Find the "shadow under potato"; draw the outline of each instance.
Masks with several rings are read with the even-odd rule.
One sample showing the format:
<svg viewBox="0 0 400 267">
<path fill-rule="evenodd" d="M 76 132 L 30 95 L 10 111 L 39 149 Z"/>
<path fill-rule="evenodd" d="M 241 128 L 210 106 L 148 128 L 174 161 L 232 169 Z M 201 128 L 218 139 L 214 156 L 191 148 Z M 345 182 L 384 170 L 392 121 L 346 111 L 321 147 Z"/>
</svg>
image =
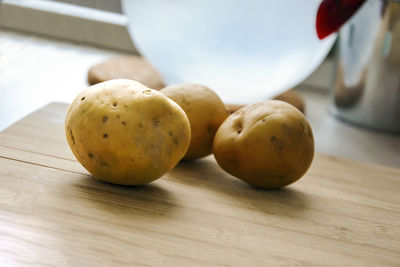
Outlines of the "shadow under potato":
<svg viewBox="0 0 400 267">
<path fill-rule="evenodd" d="M 265 190 L 253 187 L 227 173 L 219 167 L 211 156 L 203 159 L 181 162 L 169 173 L 152 183 L 140 186 L 122 186 L 99 181 L 88 175 L 74 184 L 74 191 L 79 193 L 79 199 L 80 203 L 94 207 L 108 216 L 116 215 L 127 221 L 134 218 L 145 218 L 150 220 L 171 219 L 179 217 L 178 210 L 186 208 L 180 199 L 179 190 L 203 190 L 207 197 L 207 191 L 213 191 L 213 195 L 222 194 L 224 203 L 238 208 L 294 219 L 300 219 L 311 207 L 311 202 L 307 195 L 296 189 L 287 187 L 281 189 Z M 167 190 L 169 181 L 174 181 L 176 190 L 172 191 Z"/>
<path fill-rule="evenodd" d="M 303 213 L 310 209 L 310 202 L 307 195 L 296 189 L 289 187 L 278 189 L 269 190 L 256 188 L 238 179 L 227 173 L 218 166 L 216 162 L 212 157 L 191 161 L 184 161 L 178 164 L 176 168 L 170 172 L 169 179 L 176 180 L 186 185 L 200 188 L 204 190 L 212 190 L 220 193 L 232 200 L 232 205 L 237 205 L 238 201 L 242 201 L 241 206 L 245 208 L 252 209 L 267 213 L 286 215 L 290 217 L 298 217 Z"/>
<path fill-rule="evenodd" d="M 88 175 L 87 177 L 82 179 L 76 186 L 75 190 L 78 190 L 82 193 L 80 197 L 85 199 L 94 204 L 98 207 L 110 214 L 119 215 L 126 217 L 138 216 L 141 217 L 164 218 L 171 217 L 178 206 L 174 195 L 161 186 L 154 183 L 138 186 L 125 186 L 108 183 L 95 179 Z"/>
</svg>

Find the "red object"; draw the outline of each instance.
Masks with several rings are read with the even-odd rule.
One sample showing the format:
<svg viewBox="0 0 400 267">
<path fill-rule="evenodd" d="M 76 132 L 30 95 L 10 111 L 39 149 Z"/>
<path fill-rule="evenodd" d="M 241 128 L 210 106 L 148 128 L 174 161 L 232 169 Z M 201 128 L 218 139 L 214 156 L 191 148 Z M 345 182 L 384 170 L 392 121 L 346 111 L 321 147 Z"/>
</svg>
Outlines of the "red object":
<svg viewBox="0 0 400 267">
<path fill-rule="evenodd" d="M 338 31 L 341 26 L 356 12 L 365 1 L 366 0 L 323 0 L 320 5 L 317 13 L 316 24 L 316 28 L 319 39 L 323 39 L 332 33 Z"/>
</svg>

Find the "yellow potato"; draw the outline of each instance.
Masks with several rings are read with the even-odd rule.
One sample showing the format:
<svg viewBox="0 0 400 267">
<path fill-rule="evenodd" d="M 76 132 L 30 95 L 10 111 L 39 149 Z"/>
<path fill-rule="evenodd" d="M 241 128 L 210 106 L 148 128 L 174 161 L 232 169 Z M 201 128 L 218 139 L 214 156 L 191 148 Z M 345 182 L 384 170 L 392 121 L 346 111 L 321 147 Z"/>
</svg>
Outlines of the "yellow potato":
<svg viewBox="0 0 400 267">
<path fill-rule="evenodd" d="M 176 166 L 185 154 L 190 142 L 190 126 L 187 117 L 182 109 L 174 102 L 162 94 L 135 81 L 119 79 L 108 81 L 91 86 L 79 94 L 70 106 L 67 113 L 65 124 L 65 129 L 68 142 L 73 153 L 78 160 L 95 178 L 112 183 L 126 185 L 138 185 L 150 182 L 158 178 Z"/>
<path fill-rule="evenodd" d="M 212 145 L 213 139 L 218 128 L 221 124 L 228 116 L 229 112 L 222 101 L 215 92 L 205 86 L 194 84 L 180 84 L 166 87 L 160 91 L 180 105 L 185 112 L 189 120 L 191 128 L 191 139 L 189 148 L 184 158 L 188 160 L 200 158 L 208 155 L 212 153 Z"/>
<path fill-rule="evenodd" d="M 229 116 L 219 128 L 214 139 L 213 152 L 218 164 L 229 173 L 256 187 L 263 188 L 279 188 L 294 182 L 301 178 L 311 165 L 314 153 L 314 142 L 311 127 L 301 112 L 293 106 L 282 101 L 272 100 L 246 106 Z"/>
</svg>

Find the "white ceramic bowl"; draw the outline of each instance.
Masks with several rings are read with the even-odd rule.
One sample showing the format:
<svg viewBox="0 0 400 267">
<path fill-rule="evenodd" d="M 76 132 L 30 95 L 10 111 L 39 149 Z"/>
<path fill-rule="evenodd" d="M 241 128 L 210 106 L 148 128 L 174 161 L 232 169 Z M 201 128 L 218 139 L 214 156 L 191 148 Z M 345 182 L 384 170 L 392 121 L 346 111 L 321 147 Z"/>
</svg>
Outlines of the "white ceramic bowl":
<svg viewBox="0 0 400 267">
<path fill-rule="evenodd" d="M 247 103 L 259 101 L 271 97 L 291 88 L 302 81 L 318 67 L 332 46 L 335 36 L 330 36 L 322 41 L 317 38 L 315 27 L 316 14 L 320 0 L 301 1 L 297 0 L 137 0 L 122 0 L 123 10 L 129 20 L 129 30 L 135 44 L 139 50 L 160 72 L 168 84 L 187 82 L 201 83 L 215 89 L 225 102 L 238 103 Z"/>
</svg>

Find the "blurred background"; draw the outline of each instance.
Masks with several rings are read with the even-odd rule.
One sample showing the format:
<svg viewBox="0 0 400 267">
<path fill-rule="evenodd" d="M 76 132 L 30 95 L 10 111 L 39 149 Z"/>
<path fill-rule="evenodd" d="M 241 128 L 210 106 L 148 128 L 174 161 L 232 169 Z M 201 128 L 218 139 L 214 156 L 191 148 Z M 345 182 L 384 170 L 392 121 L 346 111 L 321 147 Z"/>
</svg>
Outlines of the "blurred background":
<svg viewBox="0 0 400 267">
<path fill-rule="evenodd" d="M 0 4 L 0 131 L 31 112 L 53 101 L 70 103 L 79 92 L 88 85 L 88 73 L 91 68 L 117 56 L 130 56 L 142 53 L 148 57 L 168 83 L 181 80 L 168 72 L 172 67 L 165 68 L 166 62 L 159 62 L 155 52 L 151 51 L 142 32 L 147 33 L 143 25 L 158 25 L 163 17 L 154 15 L 145 9 L 138 11 L 133 4 L 127 13 L 127 5 L 118 0 L 99 0 L 95 1 L 83 0 L 2 0 Z M 317 152 L 339 157 L 396 167 L 400 166 L 400 135 L 389 131 L 379 131 L 346 122 L 332 111 L 338 54 L 338 42 L 333 46 L 336 36 L 332 35 L 326 43 L 324 50 L 314 61 L 314 65 L 303 72 L 294 69 L 292 72 L 300 75 L 292 81 L 287 80 L 286 87 L 273 86 L 274 73 L 264 79 L 270 80 L 270 90 L 265 89 L 265 95 L 262 94 L 264 85 L 260 86 L 255 93 L 249 94 L 249 102 L 271 98 L 290 89 L 304 101 L 306 116 L 313 128 Z M 247 100 L 239 94 L 247 90 L 238 91 L 236 99 L 226 94 L 227 89 L 210 87 L 218 91 L 229 104 L 241 104 Z M 268 10 L 269 20 L 282 20 L 282 14 Z M 302 12 L 290 14 L 291 21 L 302 21 Z M 275 38 L 270 36 L 271 41 L 278 46 L 286 45 Z M 202 82 L 204 78 L 195 81 L 189 72 L 190 81 Z M 280 72 L 286 74 L 291 64 L 285 63 L 288 69 Z M 212 85 L 218 86 L 218 81 L 213 81 Z M 252 83 L 242 78 L 243 83 Z M 159 38 L 167 44 L 165 37 Z M 308 16 L 307 21 L 316 19 Z M 133 24 L 138 25 L 136 30 Z M 257 84 L 250 86 L 255 88 Z M 312 14 L 317 12 L 313 9 Z"/>
</svg>

